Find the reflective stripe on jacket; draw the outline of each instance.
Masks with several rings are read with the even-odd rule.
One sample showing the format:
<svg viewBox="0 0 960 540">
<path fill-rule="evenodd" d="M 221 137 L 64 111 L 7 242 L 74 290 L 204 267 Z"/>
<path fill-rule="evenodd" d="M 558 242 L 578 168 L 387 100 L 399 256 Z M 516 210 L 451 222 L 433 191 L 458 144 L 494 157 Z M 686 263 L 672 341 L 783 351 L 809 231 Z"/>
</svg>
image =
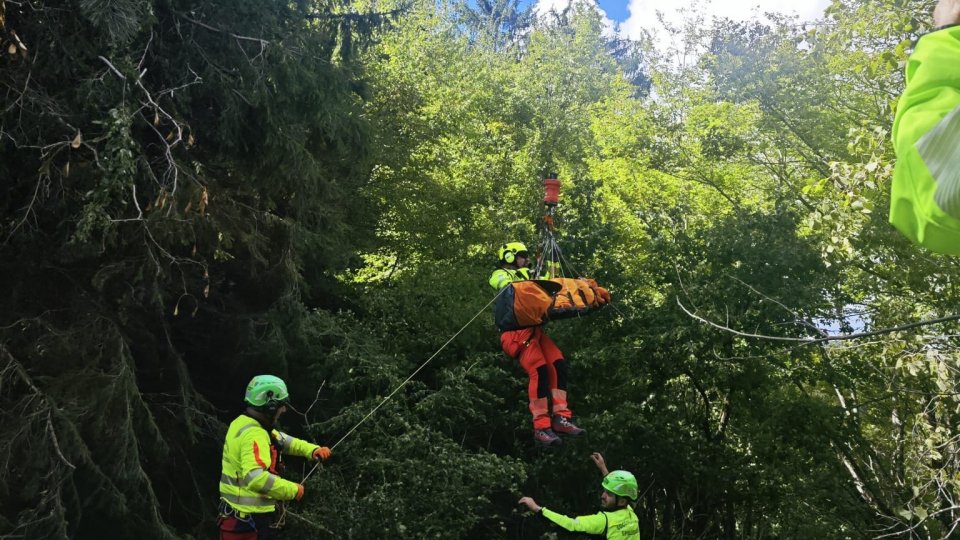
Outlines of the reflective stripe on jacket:
<svg viewBox="0 0 960 540">
<path fill-rule="evenodd" d="M 515 269 L 499 268 L 494 271 L 489 280 L 489 283 L 494 289 L 499 290 L 510 283 L 520 281 L 533 279 L 530 272 L 530 268 L 525 267 Z M 545 271 L 538 279 L 548 280 L 552 277 L 549 271 Z"/>
<path fill-rule="evenodd" d="M 494 271 L 489 280 L 489 283 L 494 289 L 499 290 L 510 283 L 517 281 L 531 280 L 529 268 L 524 267 L 515 269 L 499 268 Z"/>
<path fill-rule="evenodd" d="M 892 136 L 897 159 L 892 182 L 889 221 L 912 241 L 940 253 L 960 255 L 960 220 L 947 214 L 935 201 L 938 182 L 930 168 L 934 163 L 926 163 L 917 142 L 942 122 L 946 116 L 960 107 L 960 26 L 929 32 L 920 38 L 906 65 L 906 87 L 898 103 Z M 960 152 L 954 150 L 941 157 L 947 161 L 933 168 L 954 171 L 960 164 Z"/>
<path fill-rule="evenodd" d="M 600 512 L 596 514 L 572 518 L 555 512 L 543 507 L 542 512 L 543 517 L 565 529 L 572 532 L 581 532 L 589 534 L 599 535 L 610 540 L 640 540 L 638 518 L 630 506 L 611 512 Z"/>
<path fill-rule="evenodd" d="M 310 458 L 317 446 L 275 430 L 268 433 L 257 420 L 245 415 L 240 415 L 230 424 L 225 440 L 222 459 L 222 471 L 219 488 L 220 496 L 236 510 L 245 513 L 265 513 L 274 511 L 276 501 L 293 500 L 298 492 L 297 484 L 280 477 L 276 470 L 277 460 L 271 456 L 271 436 L 283 453 Z"/>
</svg>

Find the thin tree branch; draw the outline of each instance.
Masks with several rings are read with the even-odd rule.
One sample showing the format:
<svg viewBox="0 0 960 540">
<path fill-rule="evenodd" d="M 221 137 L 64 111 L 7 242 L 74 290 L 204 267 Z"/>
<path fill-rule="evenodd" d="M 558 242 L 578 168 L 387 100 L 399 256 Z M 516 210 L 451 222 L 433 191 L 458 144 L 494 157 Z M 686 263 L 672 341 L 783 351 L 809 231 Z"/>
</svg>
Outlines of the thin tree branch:
<svg viewBox="0 0 960 540">
<path fill-rule="evenodd" d="M 103 62 L 122 80 L 126 80 L 126 76 L 121 73 L 108 59 L 103 56 L 97 56 Z"/>
<path fill-rule="evenodd" d="M 718 324 L 695 314 L 688 310 L 680 301 L 679 296 L 675 301 L 688 316 L 712 327 L 743 337 L 775 341 L 795 342 L 805 344 L 815 344 L 824 342 L 852 340 L 910 329 L 925 326 L 960 320 L 960 313 L 935 319 L 924 320 L 897 326 L 885 328 L 873 331 L 842 335 L 828 335 L 815 338 L 811 337 L 799 338 L 748 333 L 735 330 L 729 327 Z"/>
<path fill-rule="evenodd" d="M 179 17 L 187 21 L 214 32 L 221 33 L 225 33 L 238 40 L 243 40 L 257 42 L 264 46 L 269 45 L 270 41 L 260 38 L 238 35 L 207 24 L 190 17 L 184 13 L 177 11 L 173 12 Z"/>
</svg>

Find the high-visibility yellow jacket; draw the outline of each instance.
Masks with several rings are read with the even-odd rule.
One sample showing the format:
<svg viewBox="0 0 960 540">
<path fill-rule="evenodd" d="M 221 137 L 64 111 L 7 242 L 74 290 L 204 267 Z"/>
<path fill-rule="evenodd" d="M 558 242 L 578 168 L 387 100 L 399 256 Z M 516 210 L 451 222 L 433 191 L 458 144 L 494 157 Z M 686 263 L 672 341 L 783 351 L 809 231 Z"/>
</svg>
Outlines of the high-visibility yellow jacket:
<svg viewBox="0 0 960 540">
<path fill-rule="evenodd" d="M 268 431 L 255 419 L 246 415 L 240 415 L 229 426 L 224 445 L 222 459 L 222 472 L 219 486 L 220 496 L 239 512 L 248 514 L 273 512 L 277 501 L 294 500 L 298 491 L 297 484 L 280 477 L 277 470 L 280 453 L 310 458 L 318 446 L 290 436 L 277 430 Z"/>
<path fill-rule="evenodd" d="M 526 267 L 513 269 L 503 268 L 499 268 L 494 271 L 489 279 L 489 283 L 494 289 L 499 290 L 512 282 L 528 280 L 532 279 L 531 273 L 531 269 Z M 538 279 L 547 280 L 551 278 L 551 272 L 545 271 Z"/>
<path fill-rule="evenodd" d="M 898 103 L 893 129 L 893 140 L 897 158 L 892 184 L 889 221 L 912 241 L 939 253 L 960 255 L 960 212 L 957 208 L 960 201 L 947 187 L 955 185 L 960 169 L 958 122 L 960 107 L 960 25 L 932 32 L 921 37 L 906 66 L 906 87 Z"/>
<path fill-rule="evenodd" d="M 489 280 L 489 283 L 494 289 L 499 290 L 510 283 L 517 281 L 522 281 L 531 279 L 530 270 L 529 268 L 524 267 L 515 269 L 499 268 L 494 271 Z"/>
<path fill-rule="evenodd" d="M 542 507 L 542 516 L 550 521 L 571 532 L 581 532 L 589 534 L 600 535 L 609 540 L 640 540 L 638 519 L 632 508 L 628 506 L 614 511 L 606 512 L 602 511 L 592 515 L 580 516 L 573 518 L 563 515 Z"/>
</svg>

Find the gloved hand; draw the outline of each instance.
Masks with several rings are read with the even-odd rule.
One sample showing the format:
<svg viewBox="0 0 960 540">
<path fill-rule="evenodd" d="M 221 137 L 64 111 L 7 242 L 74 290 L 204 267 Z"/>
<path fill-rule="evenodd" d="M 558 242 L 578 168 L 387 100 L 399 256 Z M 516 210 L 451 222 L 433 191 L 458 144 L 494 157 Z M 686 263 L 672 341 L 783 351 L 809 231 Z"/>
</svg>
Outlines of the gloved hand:
<svg viewBox="0 0 960 540">
<path fill-rule="evenodd" d="M 325 447 L 319 447 L 313 451 L 313 458 L 316 460 L 326 460 L 330 458 L 332 454 L 331 448 Z"/>
<path fill-rule="evenodd" d="M 301 500 L 303 496 L 305 491 L 305 487 L 301 484 L 297 484 L 297 493 L 295 497 L 296 502 Z"/>
</svg>

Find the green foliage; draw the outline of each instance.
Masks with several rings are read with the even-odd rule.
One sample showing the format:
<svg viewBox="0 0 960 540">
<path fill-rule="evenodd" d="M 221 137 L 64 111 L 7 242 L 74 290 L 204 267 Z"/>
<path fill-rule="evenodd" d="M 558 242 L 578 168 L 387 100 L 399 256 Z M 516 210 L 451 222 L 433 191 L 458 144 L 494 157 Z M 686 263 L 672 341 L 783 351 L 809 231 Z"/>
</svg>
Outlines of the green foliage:
<svg viewBox="0 0 960 540">
<path fill-rule="evenodd" d="M 0 2 L 3 54 L 0 58 L 0 174 L 6 181 L 0 200 L 0 453 L 11 463 L 0 477 L 0 535 L 37 538 L 212 537 L 222 437 L 251 375 L 271 372 L 287 379 L 296 408 L 283 419 L 289 433 L 334 447 L 334 457 L 308 479 L 304 502 L 287 506 L 288 536 L 343 538 L 569 538 L 516 510 L 520 494 L 571 515 L 596 511 L 599 480 L 588 453 L 601 450 L 610 466 L 635 472 L 642 491 L 637 507 L 643 538 L 866 538 L 876 533 L 944 537 L 956 526 L 958 344 L 951 325 L 923 325 L 842 341 L 811 341 L 828 333 L 870 331 L 956 312 L 956 265 L 911 247 L 884 222 L 893 159 L 887 132 L 911 38 L 925 30 L 930 2 L 834 2 L 827 23 L 801 27 L 789 19 L 687 25 L 677 52 L 607 37 L 597 12 L 580 4 L 541 22 L 515 2 L 441 3 L 254 2 L 77 0 L 66 4 Z M 524 373 L 500 352 L 489 312 L 495 247 L 510 239 L 536 244 L 542 210 L 540 179 L 558 172 L 564 190 L 556 221 L 567 275 L 591 274 L 614 293 L 614 305 L 584 319 L 551 323 L 548 328 L 571 364 L 570 403 L 589 436 L 544 453 L 531 444 Z M 285 476 L 301 480 L 309 465 L 293 458 Z"/>
<path fill-rule="evenodd" d="M 343 217 L 364 205 L 353 196 L 368 174 L 366 122 L 359 118 L 358 69 L 348 54 L 331 63 L 335 46 L 326 29 L 287 7 L 249 2 L 81 2 L 59 5 L 40 2 L 5 10 L 5 28 L 26 40 L 24 53 L 0 58 L 0 80 L 8 99 L 0 114 L 0 157 L 6 182 L 0 226 L 3 284 L 0 380 L 5 387 L 2 432 L 8 456 L 24 464 L 2 478 L 2 534 L 34 538 L 117 536 L 172 537 L 206 533 L 214 517 L 216 494 L 211 475 L 218 467 L 224 419 L 216 409 L 233 409 L 240 403 L 235 390 L 260 369 L 286 375 L 284 367 L 241 352 L 270 326 L 298 290 L 333 290 L 333 274 L 350 261 L 340 244 L 349 236 L 362 245 L 364 220 Z"/>
<path fill-rule="evenodd" d="M 152 7 L 149 3 L 127 0 L 81 0 L 79 4 L 81 12 L 98 30 L 107 36 L 111 44 L 115 46 L 127 45 L 134 36 L 141 31 L 145 23 L 145 18 L 152 15 Z"/>
</svg>

